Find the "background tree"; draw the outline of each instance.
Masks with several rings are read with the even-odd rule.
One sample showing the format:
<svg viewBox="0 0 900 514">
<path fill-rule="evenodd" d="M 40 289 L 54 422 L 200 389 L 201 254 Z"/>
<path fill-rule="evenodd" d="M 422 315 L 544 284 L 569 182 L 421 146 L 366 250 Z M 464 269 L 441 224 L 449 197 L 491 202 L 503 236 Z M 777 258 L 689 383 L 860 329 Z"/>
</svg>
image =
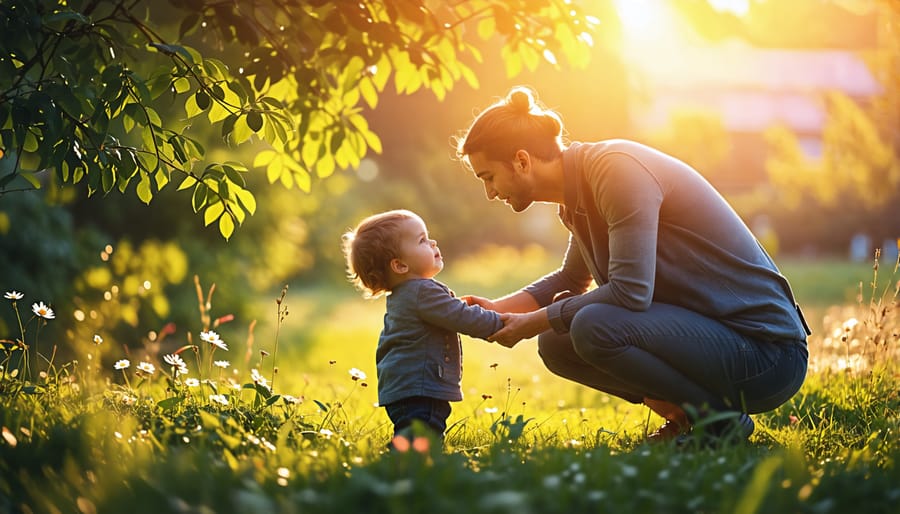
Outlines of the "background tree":
<svg viewBox="0 0 900 514">
<path fill-rule="evenodd" d="M 844 252 L 850 239 L 856 234 L 867 234 L 878 247 L 886 240 L 896 240 L 900 232 L 900 143 L 900 76 L 896 73 L 900 62 L 900 42 L 896 36 L 900 23 L 900 3 L 886 0 L 868 5 L 877 12 L 877 46 L 866 54 L 870 68 L 885 90 L 871 105 L 861 105 L 840 92 L 833 93 L 827 98 L 828 116 L 823 132 L 821 158 L 813 160 L 804 155 L 794 134 L 783 128 L 772 129 L 768 134 L 772 152 L 767 167 L 773 188 L 769 191 L 779 233 L 796 248 L 815 245 L 831 251 Z M 800 225 L 796 219 L 807 220 Z"/>
<path fill-rule="evenodd" d="M 235 332 L 244 338 L 249 319 L 264 318 L 255 299 L 297 277 L 340 281 L 339 232 L 377 205 L 362 205 L 358 198 L 405 201 L 422 197 L 407 179 L 433 184 L 430 190 L 445 194 L 447 179 L 424 176 L 440 166 L 447 170 L 447 146 L 438 150 L 442 164 L 422 166 L 423 153 L 394 137 L 397 132 L 429 133 L 432 129 L 396 123 L 418 106 L 435 113 L 437 104 L 460 92 L 516 70 L 526 77 L 548 67 L 586 64 L 596 20 L 562 1 L 464 1 L 451 6 L 432 1 L 282 2 L 46 1 L 16 0 L 0 4 L 0 271 L 4 286 L 68 309 L 44 332 L 49 339 L 90 342 L 94 330 L 103 329 L 105 339 L 134 347 L 155 339 L 173 322 L 180 332 L 196 323 L 196 295 L 188 280 L 196 273 L 206 287 L 219 283 L 213 303 L 219 313 L 232 313 L 244 323 Z M 389 146 L 380 181 L 364 182 L 344 171 L 381 150 Z M 470 115 L 472 106 L 484 103 L 484 93 L 474 94 L 447 109 Z M 483 233 L 504 233 L 493 218 L 480 229 Z M 449 129 L 441 125 L 432 135 L 446 144 Z M 242 237 L 223 241 L 242 222 Z M 7 313 L 0 313 L 0 331 L 11 324 Z M 189 216 L 187 201 L 200 216 Z"/>
<path fill-rule="evenodd" d="M 88 195 L 116 190 L 135 194 L 146 204 L 172 181 L 191 194 L 191 204 L 207 225 L 216 223 L 225 239 L 256 209 L 256 197 L 248 187 L 246 173 L 252 168 L 264 168 L 269 182 L 309 191 L 313 177 L 327 177 L 337 170 L 356 166 L 369 151 L 380 152 L 381 142 L 363 114 L 364 107 L 374 108 L 389 82 L 401 94 L 429 88 L 439 100 L 460 80 L 477 87 L 478 81 L 470 66 L 482 59 L 472 37 L 504 38 L 503 57 L 509 74 L 538 67 L 539 62 L 585 64 L 597 20 L 563 0 L 470 0 L 451 4 L 424 0 L 343 2 L 262 0 L 242 2 L 193 0 L 161 3 L 119 0 L 15 0 L 0 7 L 0 193 L 41 186 L 41 173 L 49 171 L 55 184 L 84 184 Z M 210 159 L 206 145 L 198 135 L 204 125 L 217 128 L 226 145 L 265 142 L 252 163 Z"/>
</svg>

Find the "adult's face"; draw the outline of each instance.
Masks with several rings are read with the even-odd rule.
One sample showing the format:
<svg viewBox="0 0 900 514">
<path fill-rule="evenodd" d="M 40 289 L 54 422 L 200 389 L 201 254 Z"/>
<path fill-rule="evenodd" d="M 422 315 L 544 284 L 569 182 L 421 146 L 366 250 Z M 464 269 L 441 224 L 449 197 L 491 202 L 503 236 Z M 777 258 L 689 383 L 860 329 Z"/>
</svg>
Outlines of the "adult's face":
<svg viewBox="0 0 900 514">
<path fill-rule="evenodd" d="M 469 156 L 469 161 L 476 177 L 480 179 L 484 186 L 486 195 L 489 200 L 499 199 L 507 203 L 514 212 L 521 212 L 528 208 L 534 201 L 531 194 L 527 175 L 524 170 L 521 162 L 517 160 L 503 161 L 489 160 L 482 151 Z"/>
</svg>

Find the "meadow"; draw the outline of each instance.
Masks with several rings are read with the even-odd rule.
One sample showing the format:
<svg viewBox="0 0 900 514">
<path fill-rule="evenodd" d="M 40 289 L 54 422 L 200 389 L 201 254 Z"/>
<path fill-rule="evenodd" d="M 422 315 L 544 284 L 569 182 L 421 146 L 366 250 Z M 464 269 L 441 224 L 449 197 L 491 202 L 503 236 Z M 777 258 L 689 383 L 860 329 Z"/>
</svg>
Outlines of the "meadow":
<svg viewBox="0 0 900 514">
<path fill-rule="evenodd" d="M 648 445 L 643 438 L 663 421 L 648 410 L 555 377 L 543 368 L 532 340 L 510 349 L 465 337 L 464 401 L 455 404 L 444 444 L 423 438 L 401 451 L 386 452 L 391 427 L 384 411 L 376 406 L 374 347 L 383 311 L 382 300 L 364 300 L 346 284 L 296 285 L 259 300 L 271 315 L 240 337 L 219 338 L 214 301 L 200 305 L 205 329 L 171 351 L 124 363 L 125 355 L 102 362 L 91 357 L 91 346 L 76 361 L 51 365 L 37 358 L 33 374 L 13 366 L 17 352 L 7 340 L 0 394 L 0 512 L 186 512 L 480 512 L 488 513 L 655 512 L 900 512 L 900 422 L 900 310 L 897 303 L 900 274 L 891 262 L 874 271 L 871 263 L 787 260 L 779 263 L 793 285 L 812 327 L 810 372 L 797 396 L 774 411 L 754 416 L 757 429 L 748 444 L 724 448 L 678 447 L 674 444 Z M 500 295 L 545 271 L 546 257 L 538 247 L 517 251 L 495 247 L 489 255 L 454 263 L 439 277 L 460 293 Z M 5 299 L 28 316 L 32 298 Z M 22 338 L 29 342 L 40 335 L 34 322 Z M 231 325 L 249 328 L 247 320 L 233 320 Z M 95 341 L 97 351 L 111 341 Z"/>
</svg>

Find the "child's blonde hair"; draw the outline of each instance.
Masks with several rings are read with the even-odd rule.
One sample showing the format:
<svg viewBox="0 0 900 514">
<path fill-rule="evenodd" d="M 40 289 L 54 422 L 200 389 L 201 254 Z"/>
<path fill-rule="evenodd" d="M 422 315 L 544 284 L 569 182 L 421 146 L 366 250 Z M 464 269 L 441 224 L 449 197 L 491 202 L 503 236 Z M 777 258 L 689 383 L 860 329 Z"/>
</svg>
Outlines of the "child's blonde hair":
<svg viewBox="0 0 900 514">
<path fill-rule="evenodd" d="M 356 228 L 343 234 L 342 238 L 344 254 L 346 258 L 348 280 L 367 297 L 375 298 L 389 292 L 389 272 L 391 259 L 399 257 L 400 237 L 399 227 L 402 222 L 411 219 L 420 219 L 416 214 L 407 210 L 399 209 L 384 212 L 367 217 L 358 224 Z"/>
</svg>

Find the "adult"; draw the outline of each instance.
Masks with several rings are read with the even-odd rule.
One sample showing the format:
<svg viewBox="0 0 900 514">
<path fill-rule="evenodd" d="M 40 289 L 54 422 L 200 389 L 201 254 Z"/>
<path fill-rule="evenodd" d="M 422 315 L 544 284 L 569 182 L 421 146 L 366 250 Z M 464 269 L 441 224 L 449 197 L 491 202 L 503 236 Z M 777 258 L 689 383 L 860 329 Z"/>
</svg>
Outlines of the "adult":
<svg viewBox="0 0 900 514">
<path fill-rule="evenodd" d="M 561 267 L 520 290 L 498 299 L 469 296 L 464 300 L 504 314 L 505 326 L 488 339 L 507 346 L 538 335 L 539 354 L 550 372 L 635 403 L 643 403 L 667 421 L 648 437 L 652 440 L 689 439 L 702 431 L 704 441 L 745 440 L 755 428 L 749 414 L 771 410 L 790 399 L 801 387 L 807 370 L 809 332 L 788 282 L 736 212 L 698 172 L 680 160 L 638 142 L 617 140 L 564 144 L 561 116 L 539 104 L 532 89 L 517 87 L 478 115 L 457 141 L 457 156 L 483 183 L 488 200 L 500 199 L 519 213 L 535 202 L 558 203 L 559 218 L 571 234 Z"/>
</svg>

